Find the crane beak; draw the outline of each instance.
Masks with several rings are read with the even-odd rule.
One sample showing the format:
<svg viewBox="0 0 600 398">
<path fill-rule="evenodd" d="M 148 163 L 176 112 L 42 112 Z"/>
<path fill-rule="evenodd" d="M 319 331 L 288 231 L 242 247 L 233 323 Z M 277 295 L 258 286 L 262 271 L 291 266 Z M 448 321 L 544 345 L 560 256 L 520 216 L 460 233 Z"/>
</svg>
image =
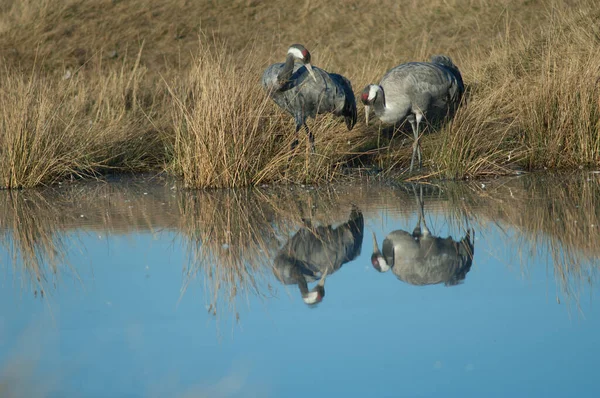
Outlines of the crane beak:
<svg viewBox="0 0 600 398">
<path fill-rule="evenodd" d="M 325 295 L 325 288 L 324 290 L 325 281 L 328 271 L 326 269 L 321 278 L 315 288 L 312 289 L 307 295 L 303 297 L 304 302 L 309 305 L 313 305 L 321 301 Z"/>
<path fill-rule="evenodd" d="M 380 254 L 379 253 L 378 243 L 376 237 L 376 236 L 373 230 L 372 234 L 373 238 L 373 249 L 374 253 Z"/>
<path fill-rule="evenodd" d="M 366 105 L 364 106 L 365 110 L 365 122 L 368 127 L 369 121 L 370 106 Z"/>
<path fill-rule="evenodd" d="M 373 236 L 373 253 L 371 257 L 371 261 L 374 268 L 378 271 L 382 273 L 389 271 L 391 267 L 388 264 L 385 258 L 379 250 L 377 240 L 374 232 L 372 232 Z"/>
<path fill-rule="evenodd" d="M 311 65 L 310 63 L 306 63 L 305 66 L 307 70 L 311 76 L 314 80 L 316 82 L 317 80 Z"/>
<path fill-rule="evenodd" d="M 324 286 L 325 284 L 326 277 L 328 272 L 328 270 L 326 270 L 322 276 L 318 283 L 319 286 Z"/>
</svg>

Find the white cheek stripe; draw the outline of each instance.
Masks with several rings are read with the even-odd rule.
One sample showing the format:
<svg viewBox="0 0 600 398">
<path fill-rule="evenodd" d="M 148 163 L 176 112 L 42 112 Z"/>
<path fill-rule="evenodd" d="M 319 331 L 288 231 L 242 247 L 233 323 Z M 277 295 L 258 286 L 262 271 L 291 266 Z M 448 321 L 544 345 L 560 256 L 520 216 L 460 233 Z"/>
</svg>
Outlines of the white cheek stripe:
<svg viewBox="0 0 600 398">
<path fill-rule="evenodd" d="M 381 270 L 381 272 L 385 272 L 389 271 L 390 267 L 389 266 L 385 260 L 385 259 L 381 258 L 378 258 L 378 262 Z"/>
<path fill-rule="evenodd" d="M 304 302 L 307 304 L 314 304 L 317 300 L 319 296 L 317 291 L 312 291 L 314 292 L 309 292 L 306 297 L 303 298 Z"/>
<path fill-rule="evenodd" d="M 298 49 L 294 47 L 290 47 L 288 51 L 288 54 L 290 54 L 299 59 L 304 59 L 304 57 L 301 51 Z"/>
<path fill-rule="evenodd" d="M 368 98 L 369 101 L 373 100 L 377 94 L 378 91 L 378 87 L 375 85 L 371 85 L 369 89 L 369 93 Z"/>
</svg>

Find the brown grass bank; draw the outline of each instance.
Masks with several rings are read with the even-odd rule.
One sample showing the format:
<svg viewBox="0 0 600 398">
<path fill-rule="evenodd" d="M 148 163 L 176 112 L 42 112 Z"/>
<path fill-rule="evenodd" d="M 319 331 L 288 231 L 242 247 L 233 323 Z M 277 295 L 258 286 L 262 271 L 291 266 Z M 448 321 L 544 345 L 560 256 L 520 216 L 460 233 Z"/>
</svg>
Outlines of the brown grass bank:
<svg viewBox="0 0 600 398">
<path fill-rule="evenodd" d="M 153 99 L 139 92 L 146 71 L 139 65 L 139 59 L 123 60 L 118 68 L 105 73 L 73 74 L 69 70 L 60 80 L 39 72 L 36 65 L 32 71 L 24 72 L 6 68 L 0 74 L 0 187 L 17 188 L 51 184 L 69 177 L 93 177 L 105 172 L 128 170 L 146 170 L 154 168 L 164 162 L 164 153 L 158 131 L 153 128 L 149 118 L 153 113 Z"/>
<path fill-rule="evenodd" d="M 367 83 L 376 82 L 389 67 L 411 60 L 424 60 L 436 52 L 450 55 L 460 67 L 468 87 L 468 101 L 451 124 L 424 137 L 425 169 L 419 179 L 434 176 L 458 178 L 503 174 L 518 169 L 597 167 L 600 163 L 599 146 L 600 95 L 597 88 L 600 60 L 599 6 L 592 0 L 523 1 L 454 0 L 445 2 L 381 1 L 288 2 L 283 0 L 259 1 L 99 0 L 46 0 L 42 1 L 6 1 L 0 7 L 0 56 L 5 66 L 0 84 L 2 107 L 0 130 L 1 185 L 12 188 L 46 184 L 72 176 L 93 176 L 113 170 L 145 170 L 160 167 L 179 175 L 189 187 L 224 187 L 259 184 L 267 181 L 316 182 L 331 181 L 343 174 L 345 165 L 378 166 L 387 171 L 402 170 L 409 162 L 410 142 L 400 133 L 391 138 L 376 126 L 367 128 L 361 120 L 350 133 L 335 119 L 326 116 L 311 124 L 317 140 L 317 156 L 297 154 L 289 168 L 285 162 L 293 128 L 290 119 L 268 101 L 259 86 L 261 72 L 271 62 L 282 61 L 288 44 L 301 41 L 312 51 L 314 64 L 349 77 L 357 94 Z"/>
</svg>

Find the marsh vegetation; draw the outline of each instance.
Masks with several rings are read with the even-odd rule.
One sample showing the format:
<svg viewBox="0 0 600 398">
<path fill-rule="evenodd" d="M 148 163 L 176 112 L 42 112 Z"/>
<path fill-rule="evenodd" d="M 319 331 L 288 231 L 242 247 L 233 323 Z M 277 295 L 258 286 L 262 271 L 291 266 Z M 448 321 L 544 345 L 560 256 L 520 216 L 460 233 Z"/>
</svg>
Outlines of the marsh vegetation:
<svg viewBox="0 0 600 398">
<path fill-rule="evenodd" d="M 368 266 L 370 234 L 377 228 L 381 237 L 402 224 L 412 231 L 415 214 L 420 210 L 412 185 L 389 186 L 371 182 L 318 189 L 298 187 L 212 191 L 193 191 L 178 189 L 172 179 L 144 181 L 125 180 L 108 183 L 77 183 L 47 190 L 5 191 L 0 197 L 0 236 L 13 268 L 25 277 L 20 279 L 24 289 L 51 295 L 64 281 L 74 277 L 79 284 L 78 271 L 82 265 L 69 261 L 73 251 L 86 250 L 80 239 L 87 235 L 98 236 L 138 234 L 169 235 L 183 249 L 185 262 L 181 283 L 181 296 L 185 295 L 189 286 L 202 285 L 207 306 L 213 314 L 233 311 L 250 297 L 266 299 L 281 295 L 282 286 L 273 278 L 275 259 L 279 251 L 292 236 L 307 226 L 336 226 L 346 222 L 351 209 L 359 209 L 365 218 L 364 265 Z M 457 238 L 472 230 L 472 237 L 480 240 L 476 256 L 498 256 L 506 259 L 504 265 L 527 277 L 532 263 L 545 264 L 555 283 L 557 299 L 579 301 L 582 288 L 596 283 L 599 252 L 595 243 L 600 237 L 600 209 L 595 199 L 600 193 L 596 175 L 578 175 L 569 177 L 520 177 L 486 182 L 483 189 L 479 183 L 466 183 L 422 186 L 425 219 L 433 235 L 438 236 L 441 228 Z M 488 252 L 480 247 L 483 241 L 491 248 L 503 247 L 507 254 Z M 298 294 L 291 287 L 289 293 L 293 299 Z M 475 257 L 472 268 L 480 264 Z"/>
<path fill-rule="evenodd" d="M 0 186 L 14 188 L 49 184 L 69 178 L 92 177 L 119 171 L 167 170 L 190 187 L 232 187 L 274 182 L 325 182 L 347 174 L 348 165 L 356 170 L 375 167 L 389 174 L 403 171 L 410 161 L 411 137 L 401 130 L 395 132 L 377 125 L 366 127 L 360 104 L 358 125 L 349 133 L 342 122 L 326 115 L 310 122 L 318 150 L 316 154 L 296 153 L 291 164 L 287 163 L 294 122 L 267 99 L 260 87 L 260 77 L 266 65 L 283 61 L 288 45 L 301 41 L 313 54 L 313 64 L 349 77 L 357 94 L 369 83 L 377 82 L 386 70 L 408 60 L 427 60 L 433 53 L 449 54 L 461 70 L 467 89 L 466 100 L 453 121 L 422 139 L 426 168 L 416 178 L 442 177 L 459 179 L 511 173 L 515 170 L 596 168 L 600 161 L 600 93 L 598 86 L 600 55 L 599 6 L 592 0 L 515 1 L 457 0 L 442 2 L 387 1 L 315 2 L 291 3 L 284 1 L 114 1 L 48 0 L 4 2 L 0 9 Z"/>
</svg>

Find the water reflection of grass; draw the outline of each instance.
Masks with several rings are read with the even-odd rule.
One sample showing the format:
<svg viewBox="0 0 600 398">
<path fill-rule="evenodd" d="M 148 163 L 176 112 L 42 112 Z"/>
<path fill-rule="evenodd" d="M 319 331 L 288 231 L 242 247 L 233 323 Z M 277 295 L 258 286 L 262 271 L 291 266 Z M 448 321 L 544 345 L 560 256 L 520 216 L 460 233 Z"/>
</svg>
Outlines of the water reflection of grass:
<svg viewBox="0 0 600 398">
<path fill-rule="evenodd" d="M 75 184 L 59 189 L 2 192 L 0 196 L 0 239 L 10 255 L 9 261 L 27 275 L 36 289 L 56 282 L 67 260 L 73 232 L 89 231 L 109 233 L 154 232 L 166 229 L 179 231 L 188 259 L 181 295 L 194 280 L 203 282 L 211 312 L 233 308 L 249 295 L 268 296 L 275 294 L 280 285 L 271 286 L 273 259 L 276 253 L 303 224 L 303 219 L 310 219 L 313 224 L 329 225 L 345 221 L 353 203 L 361 210 L 366 220 L 365 234 L 381 219 L 408 220 L 416 214 L 417 206 L 412 189 L 373 182 L 354 185 L 337 185 L 327 188 L 291 187 L 244 190 L 206 191 L 179 190 L 170 180 L 153 183 L 126 180 L 115 184 Z M 427 185 L 425 189 L 425 213 L 446 224 L 452 233 L 464 230 L 468 225 L 475 228 L 478 237 L 487 240 L 485 233 L 496 227 L 517 232 L 506 236 L 504 244 L 518 260 L 524 272 L 528 270 L 533 257 L 549 266 L 564 296 L 578 298 L 583 286 L 594 283 L 600 252 L 599 240 L 600 210 L 596 198 L 600 196 L 600 187 L 595 174 L 561 177 L 532 178 L 528 176 L 474 183 Z"/>
<path fill-rule="evenodd" d="M 115 182 L 110 184 L 102 183 L 68 184 L 57 188 L 3 191 L 0 195 L 0 241 L 10 256 L 9 260 L 14 267 L 19 267 L 18 271 L 26 273 L 27 277 L 34 287 L 34 293 L 43 295 L 51 285 L 55 286 L 61 273 L 67 266 L 69 250 L 73 250 L 78 237 L 77 232 L 127 233 L 133 231 L 145 231 L 175 227 L 178 215 L 171 213 L 167 194 L 172 191 L 163 184 L 136 183 L 128 180 L 124 183 Z M 76 268 L 68 265 L 68 269 L 76 274 Z"/>
<path fill-rule="evenodd" d="M 522 197 L 517 204 L 506 202 L 499 217 L 508 224 L 518 228 L 528 245 L 536 252 L 532 254 L 543 260 L 547 258 L 546 264 L 551 265 L 556 279 L 565 295 L 578 299 L 578 290 L 586 283 L 592 284 L 599 263 L 600 249 L 596 242 L 600 241 L 599 218 L 600 208 L 597 199 L 600 194 L 600 186 L 596 178 L 592 179 L 585 177 L 568 178 L 562 181 L 551 179 L 524 179 L 514 181 L 515 189 L 510 185 L 503 186 L 503 191 L 512 190 Z"/>
<path fill-rule="evenodd" d="M 63 237 L 56 233 L 65 214 L 65 209 L 53 202 L 47 197 L 35 190 L 27 191 L 11 191 L 10 194 L 0 196 L 0 233 L 2 243 L 10 254 L 13 266 L 22 264 L 25 271 L 34 285 L 40 290 L 40 294 L 44 295 L 44 286 L 48 284 L 49 279 L 57 276 L 60 266 L 64 264 L 66 251 Z"/>
<path fill-rule="evenodd" d="M 511 255 L 516 257 L 522 272 L 527 272 L 534 260 L 546 264 L 553 273 L 559 289 L 568 297 L 578 299 L 580 290 L 586 283 L 592 285 L 600 260 L 600 248 L 596 243 L 600 238 L 599 220 L 600 208 L 597 199 L 600 194 L 600 185 L 596 177 L 592 178 L 585 175 L 574 176 L 533 178 L 523 177 L 504 179 L 489 183 L 457 184 L 454 189 L 449 189 L 450 199 L 455 205 L 450 207 L 453 218 L 468 216 L 481 225 L 494 223 L 501 229 L 512 228 L 516 233 L 506 234 L 505 245 L 511 249 Z"/>
<path fill-rule="evenodd" d="M 210 311 L 215 314 L 221 302 L 219 294 L 224 292 L 225 302 L 234 303 L 237 297 L 249 294 L 263 295 L 266 290 L 261 287 L 262 275 L 273 251 L 277 247 L 275 216 L 269 207 L 261 204 L 257 196 L 248 191 L 215 191 L 198 193 L 188 191 L 179 197 L 181 214 L 181 230 L 185 247 L 189 257 L 189 262 L 182 291 L 183 295 L 190 282 L 200 274 L 204 276 L 205 288 Z"/>
<path fill-rule="evenodd" d="M 313 223 L 329 224 L 345 220 L 350 206 L 340 206 L 339 197 L 331 190 L 302 189 L 294 187 L 283 190 L 246 190 L 206 191 L 202 192 L 188 191 L 179 197 L 181 208 L 181 229 L 184 245 L 190 258 L 182 291 L 184 293 L 192 280 L 202 274 L 210 310 L 215 316 L 219 308 L 224 304 L 235 310 L 236 300 L 251 294 L 262 296 L 275 294 L 275 289 L 270 284 L 274 256 L 285 241 L 303 225 L 303 219 L 310 219 Z"/>
</svg>

